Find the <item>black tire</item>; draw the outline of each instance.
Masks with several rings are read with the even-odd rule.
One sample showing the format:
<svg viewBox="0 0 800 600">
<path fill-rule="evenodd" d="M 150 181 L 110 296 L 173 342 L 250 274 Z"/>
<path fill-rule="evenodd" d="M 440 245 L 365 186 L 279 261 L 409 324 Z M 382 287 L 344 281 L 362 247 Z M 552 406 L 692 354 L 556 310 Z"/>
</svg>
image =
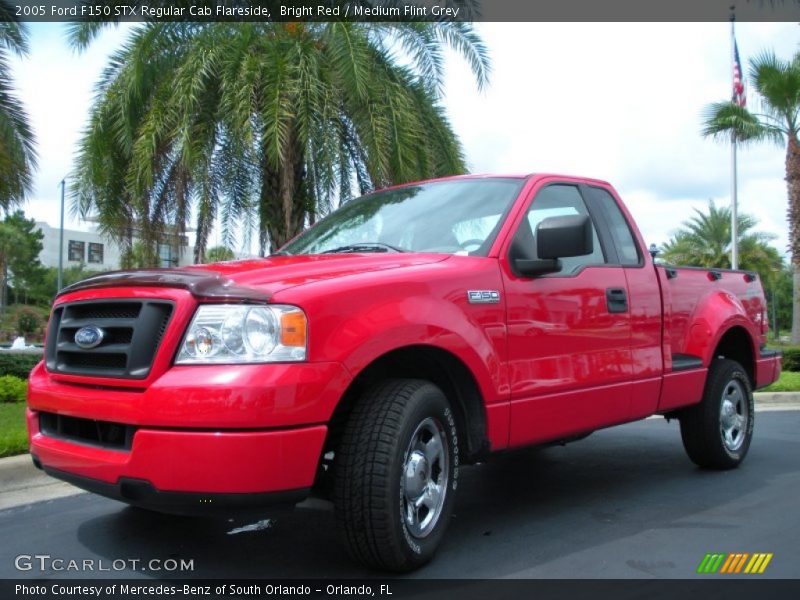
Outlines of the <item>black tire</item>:
<svg viewBox="0 0 800 600">
<path fill-rule="evenodd" d="M 407 379 L 386 380 L 367 390 L 353 407 L 334 460 L 334 500 L 338 528 L 351 556 L 357 561 L 371 568 L 400 572 L 412 571 L 430 561 L 440 543 L 451 515 L 459 468 L 457 431 L 451 407 L 439 388 L 427 381 Z M 417 511 L 410 507 L 409 495 L 434 505 L 430 510 L 424 503 Z M 435 435 L 442 448 L 437 450 Z M 422 526 L 430 515 L 429 523 Z"/>
<path fill-rule="evenodd" d="M 700 403 L 683 411 L 680 416 L 680 427 L 684 447 L 690 459 L 700 467 L 721 470 L 735 468 L 744 460 L 751 443 L 754 421 L 754 406 L 753 395 L 749 379 L 743 367 L 737 362 L 725 359 L 716 359 L 712 364 L 708 373 L 703 397 Z"/>
</svg>

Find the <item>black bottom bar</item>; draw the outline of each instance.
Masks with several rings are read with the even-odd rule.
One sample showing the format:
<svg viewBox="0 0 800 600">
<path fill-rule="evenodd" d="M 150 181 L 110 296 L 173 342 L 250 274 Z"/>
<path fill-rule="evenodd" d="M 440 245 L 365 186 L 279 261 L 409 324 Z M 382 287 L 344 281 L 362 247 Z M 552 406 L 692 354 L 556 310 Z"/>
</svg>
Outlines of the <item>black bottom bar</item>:
<svg viewBox="0 0 800 600">
<path fill-rule="evenodd" d="M 309 496 L 310 489 L 306 488 L 276 492 L 256 493 L 205 493 L 179 492 L 158 490 L 148 481 L 140 479 L 122 478 L 115 484 L 77 475 L 48 467 L 44 465 L 43 469 L 49 475 L 91 492 L 132 505 L 163 513 L 191 516 L 225 516 L 257 511 L 266 507 L 273 509 L 289 509 Z M 34 456 L 34 462 L 38 467 L 39 461 Z"/>
</svg>

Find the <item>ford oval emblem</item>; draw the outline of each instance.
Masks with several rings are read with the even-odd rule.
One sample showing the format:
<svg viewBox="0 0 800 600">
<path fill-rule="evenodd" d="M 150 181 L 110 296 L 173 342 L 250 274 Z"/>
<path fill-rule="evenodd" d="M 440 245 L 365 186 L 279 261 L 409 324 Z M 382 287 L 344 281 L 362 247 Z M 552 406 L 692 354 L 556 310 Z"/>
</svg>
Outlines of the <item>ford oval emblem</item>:
<svg viewBox="0 0 800 600">
<path fill-rule="evenodd" d="M 74 339 L 75 344 L 84 349 L 89 349 L 97 347 L 104 339 L 104 331 L 97 326 L 91 325 L 80 328 L 75 334 Z"/>
</svg>

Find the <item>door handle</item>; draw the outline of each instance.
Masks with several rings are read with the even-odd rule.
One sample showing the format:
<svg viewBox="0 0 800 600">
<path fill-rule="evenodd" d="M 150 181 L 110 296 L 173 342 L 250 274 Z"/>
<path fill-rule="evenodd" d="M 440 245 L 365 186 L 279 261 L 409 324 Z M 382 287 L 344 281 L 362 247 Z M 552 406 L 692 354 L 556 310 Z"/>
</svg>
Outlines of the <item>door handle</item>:
<svg viewBox="0 0 800 600">
<path fill-rule="evenodd" d="M 628 312 L 628 303 L 626 290 L 622 288 L 607 288 L 606 291 L 607 306 L 609 313 L 623 313 Z"/>
</svg>

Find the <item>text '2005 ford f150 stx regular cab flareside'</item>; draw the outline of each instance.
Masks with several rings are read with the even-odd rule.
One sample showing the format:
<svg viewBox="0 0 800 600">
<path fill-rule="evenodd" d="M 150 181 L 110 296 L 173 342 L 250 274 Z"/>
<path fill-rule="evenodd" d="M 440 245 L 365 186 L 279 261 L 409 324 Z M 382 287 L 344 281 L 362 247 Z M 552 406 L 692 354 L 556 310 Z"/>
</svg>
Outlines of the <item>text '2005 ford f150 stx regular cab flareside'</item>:
<svg viewBox="0 0 800 600">
<path fill-rule="evenodd" d="M 168 512 L 206 512 L 300 501 L 313 492 L 331 496 L 341 534 L 353 557 L 370 566 L 400 571 L 414 568 L 431 559 L 450 519 L 461 467 L 498 450 L 577 439 L 594 430 L 659 414 L 678 419 L 688 457 L 702 467 L 724 469 L 737 466 L 747 454 L 753 430 L 753 391 L 778 379 L 781 358 L 764 347 L 767 324 L 764 292 L 756 275 L 746 272 L 656 266 L 626 208 L 608 183 L 582 178 L 535 174 L 530 176 L 467 176 L 400 186 L 352 200 L 268 258 L 168 270 L 131 271 L 98 275 L 63 290 L 54 305 L 46 337 L 45 359 L 30 374 L 28 419 L 33 460 L 53 476 L 131 504 Z"/>
</svg>

